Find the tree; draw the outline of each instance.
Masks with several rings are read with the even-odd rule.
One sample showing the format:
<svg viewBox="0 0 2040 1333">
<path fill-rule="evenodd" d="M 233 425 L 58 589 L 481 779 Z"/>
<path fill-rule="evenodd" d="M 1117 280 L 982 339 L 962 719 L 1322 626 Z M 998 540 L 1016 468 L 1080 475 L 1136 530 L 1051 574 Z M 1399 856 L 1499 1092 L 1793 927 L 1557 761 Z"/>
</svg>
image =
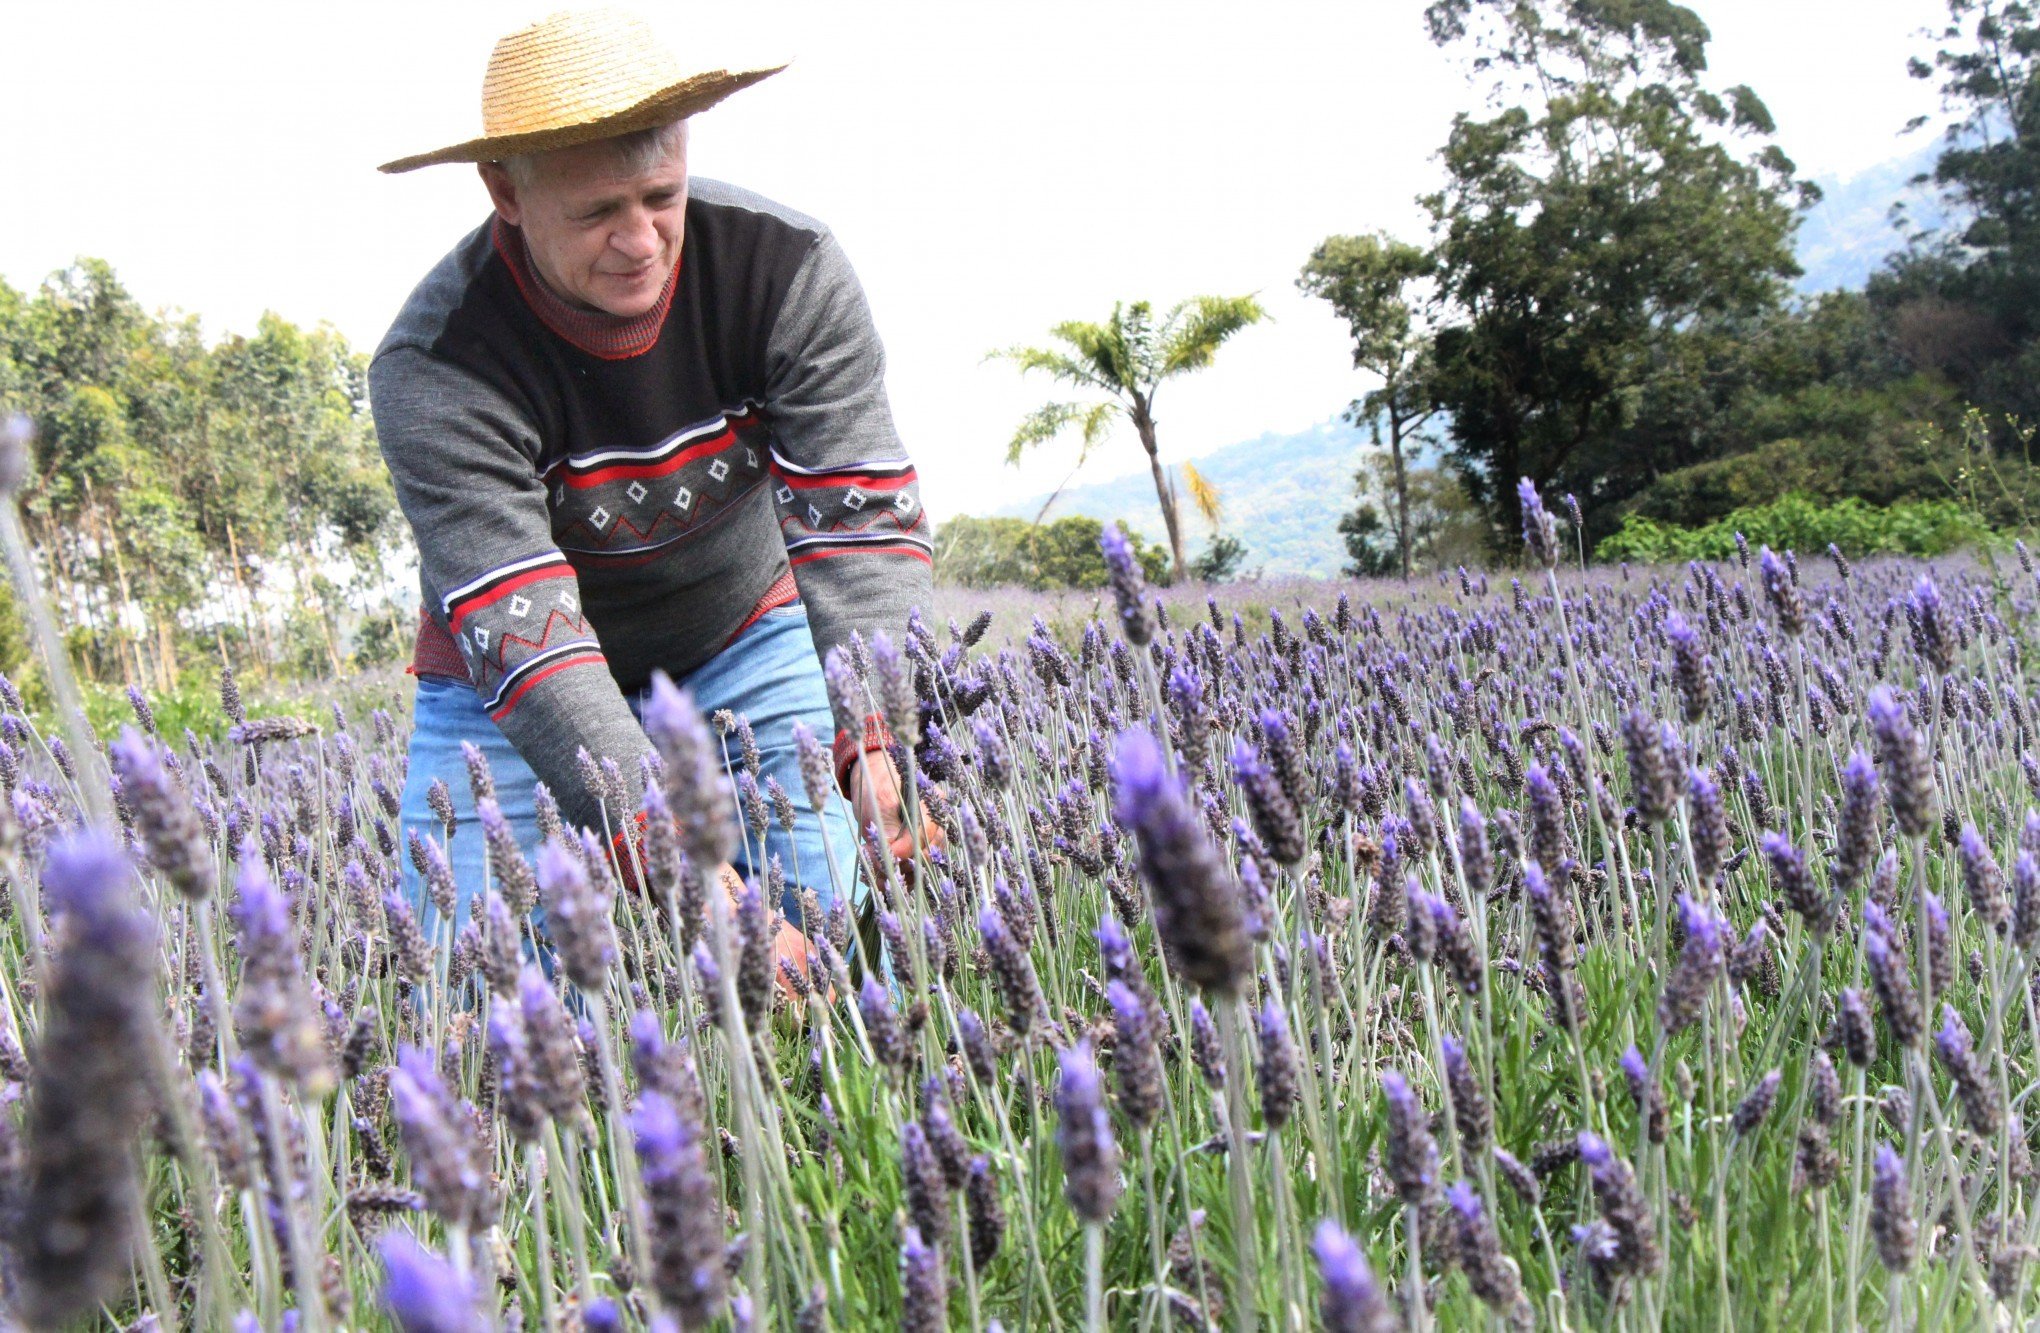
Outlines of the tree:
<svg viewBox="0 0 2040 1333">
<path fill-rule="evenodd" d="M 1159 458 L 1154 399 L 1162 381 L 1208 367 L 1223 342 L 1266 316 L 1253 295 L 1235 297 L 1197 296 L 1178 303 L 1156 322 L 1149 302 L 1116 303 L 1109 319 L 1101 323 L 1070 321 L 1053 326 L 1051 333 L 1063 346 L 1046 348 L 1019 346 L 988 354 L 1015 363 L 1023 373 L 1040 369 L 1065 386 L 1105 395 L 1099 400 L 1047 403 L 1024 418 L 1008 446 L 1007 462 L 1016 465 L 1027 450 L 1077 427 L 1081 440 L 1078 469 L 1109 433 L 1113 418 L 1122 413 L 1132 425 L 1149 461 L 1177 576 L 1188 571 L 1173 480 Z"/>
<path fill-rule="evenodd" d="M 1517 527 L 1516 478 L 1579 494 L 1590 515 L 1606 511 L 1665 471 L 1701 460 L 1692 412 L 1648 420 L 1650 403 L 1701 401 L 1710 369 L 1741 325 L 1783 307 L 1799 208 L 1818 197 L 1770 139 L 1775 127 L 1761 100 L 1746 86 L 1715 93 L 1701 85 L 1709 33 L 1694 11 L 1666 0 L 1434 0 L 1425 13 L 1434 41 L 1468 44 L 1502 109 L 1492 116 L 1457 115 L 1443 151 L 1446 185 L 1423 201 L 1434 223 L 1436 280 L 1444 307 L 1429 384 L 1431 400 L 1450 417 L 1454 464 L 1503 539 Z"/>
<path fill-rule="evenodd" d="M 1236 575 L 1247 554 L 1247 548 L 1241 540 L 1229 534 L 1214 532 L 1207 546 L 1193 561 L 1190 568 L 1193 576 L 1203 583 L 1227 582 Z"/>
<path fill-rule="evenodd" d="M 1329 237 L 1316 248 L 1297 282 L 1305 293 L 1325 299 L 1347 323 L 1354 342 L 1353 367 L 1379 377 L 1382 385 L 1350 404 L 1344 416 L 1353 424 L 1370 423 L 1379 446 L 1384 422 L 1393 472 L 1395 535 L 1402 579 L 1411 575 L 1411 537 L 1405 444 L 1438 410 L 1430 397 L 1431 337 L 1415 316 L 1422 299 L 1421 287 L 1433 270 L 1432 256 L 1419 247 L 1379 234 Z"/>
<path fill-rule="evenodd" d="M 1350 577 L 1378 577 L 1396 574 L 1409 578 L 1408 562 L 1426 569 L 1478 561 L 1485 544 L 1485 522 L 1455 474 L 1438 466 L 1402 467 L 1382 451 L 1367 455 L 1354 475 L 1356 506 L 1341 518 L 1338 527 L 1349 557 L 1344 572 Z M 1405 527 L 1391 527 L 1383 516 L 1398 504 L 1406 507 Z"/>
<path fill-rule="evenodd" d="M 1099 543 L 1104 524 L 1096 518 L 1074 514 L 1042 525 L 1013 517 L 977 517 L 961 515 L 944 522 L 935 537 L 935 573 L 940 582 L 975 588 L 1014 586 L 1040 590 L 1063 588 L 1094 589 L 1106 587 L 1109 573 Z M 1167 570 L 1168 553 L 1128 532 L 1123 520 L 1116 525 L 1127 535 L 1148 579 L 1160 583 Z"/>
<path fill-rule="evenodd" d="M 2040 420 L 2040 211 L 2040 7 L 2023 0 L 1947 0 L 1948 21 L 1937 34 L 1932 62 L 1914 57 L 1908 68 L 1917 79 L 1939 78 L 1943 106 L 1952 114 L 1930 179 L 1948 207 L 1949 223 L 1942 232 L 1920 232 L 1870 283 L 1870 294 L 1902 337 L 1914 367 L 1942 372 L 1979 404 Z M 2001 432 L 2000 444 L 2012 444 L 2011 432 Z"/>
</svg>

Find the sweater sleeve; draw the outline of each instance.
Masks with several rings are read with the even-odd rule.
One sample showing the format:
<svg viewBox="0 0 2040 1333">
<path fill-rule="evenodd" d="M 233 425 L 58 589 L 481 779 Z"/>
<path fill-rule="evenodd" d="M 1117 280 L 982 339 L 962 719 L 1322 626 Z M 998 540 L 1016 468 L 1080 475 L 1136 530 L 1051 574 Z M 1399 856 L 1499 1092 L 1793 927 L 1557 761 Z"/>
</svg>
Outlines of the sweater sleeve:
<svg viewBox="0 0 2040 1333">
<path fill-rule="evenodd" d="M 543 481 L 537 471 L 538 433 L 527 417 L 493 386 L 414 347 L 397 346 L 378 355 L 369 372 L 371 401 L 379 443 L 419 551 L 427 611 L 458 644 L 488 715 L 559 801 L 563 815 L 574 824 L 602 827 L 599 794 L 586 787 L 576 761 L 578 749 L 617 761 L 628 775 L 650 745 L 615 681 L 584 612 L 576 574 L 553 540 Z"/>
<path fill-rule="evenodd" d="M 823 656 L 856 631 L 901 639 L 909 609 L 930 603 L 932 542 L 920 501 L 916 474 L 896 431 L 884 387 L 884 353 L 860 284 L 832 234 L 825 232 L 815 241 L 791 281 L 766 344 L 767 418 L 772 430 L 775 495 L 790 564 L 808 611 L 817 650 Z"/>
</svg>

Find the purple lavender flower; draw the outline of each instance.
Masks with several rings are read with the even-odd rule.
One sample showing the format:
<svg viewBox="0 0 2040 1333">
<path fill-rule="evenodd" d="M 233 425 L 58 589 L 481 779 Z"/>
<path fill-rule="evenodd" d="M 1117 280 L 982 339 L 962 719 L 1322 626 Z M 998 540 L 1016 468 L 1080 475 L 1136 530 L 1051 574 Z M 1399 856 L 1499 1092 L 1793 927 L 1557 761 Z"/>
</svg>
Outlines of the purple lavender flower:
<svg viewBox="0 0 2040 1333">
<path fill-rule="evenodd" d="M 1243 793 L 1256 830 L 1278 862 L 1289 866 L 1300 862 L 1308 850 L 1301 816 L 1273 770 L 1262 761 L 1257 751 L 1244 740 L 1235 745 L 1232 761 L 1235 778 Z"/>
<path fill-rule="evenodd" d="M 1060 1075 L 1055 1094 L 1058 1123 L 1057 1141 L 1065 1173 L 1065 1197 L 1078 1217 L 1086 1223 L 1101 1225 L 1109 1219 L 1121 1191 L 1118 1169 L 1119 1155 L 1104 1102 L 1098 1071 L 1087 1039 L 1059 1053 Z"/>
<path fill-rule="evenodd" d="M 1123 634 L 1128 643 L 1137 648 L 1146 648 L 1153 638 L 1154 626 L 1145 602 L 1146 586 L 1144 575 L 1126 534 L 1116 523 L 1107 523 L 1101 530 L 1100 543 Z"/>
<path fill-rule="evenodd" d="M 319 1013 L 305 984 L 305 971 L 297 952 L 289 905 L 270 879 L 258 848 L 244 843 L 233 915 L 239 930 L 239 946 L 244 962 L 243 978 L 235 1005 L 236 1025 L 246 1051 L 260 1068 L 302 1089 L 309 1097 L 321 1097 L 334 1086 L 335 1076 Z"/>
<path fill-rule="evenodd" d="M 1646 1276 L 1656 1272 L 1662 1263 L 1662 1254 L 1656 1242 L 1656 1230 L 1648 1205 L 1631 1168 L 1596 1135 L 1583 1131 L 1577 1137 L 1579 1158 L 1588 1165 L 1589 1177 L 1603 1220 L 1613 1235 L 1614 1251 L 1607 1258 L 1606 1270 L 1614 1274 Z"/>
<path fill-rule="evenodd" d="M 1894 1041 L 1903 1048 L 1917 1046 L 1923 1032 L 1924 1022 L 1919 1001 L 1906 970 L 1904 959 L 1890 938 L 1881 910 L 1872 905 L 1866 906 L 1864 931 L 1862 937 L 1865 961 L 1884 1016 Z"/>
<path fill-rule="evenodd" d="M 1423 1207 L 1435 1193 L 1438 1177 L 1438 1153 L 1429 1128 L 1429 1117 L 1416 1094 L 1400 1072 L 1392 1068 L 1381 1071 L 1380 1082 L 1387 1108 L 1388 1127 L 1384 1151 L 1384 1166 L 1406 1207 Z"/>
<path fill-rule="evenodd" d="M 1136 835 L 1143 875 L 1149 886 L 1156 925 L 1172 965 L 1185 979 L 1207 991 L 1223 995 L 1235 994 L 1252 968 L 1252 950 L 1237 889 L 1179 785 L 1166 771 L 1160 749 L 1149 734 L 1136 730 L 1121 734 L 1112 768 L 1115 818 Z"/>
<path fill-rule="evenodd" d="M 1652 1143 L 1665 1143 L 1669 1127 L 1669 1111 L 1661 1085 L 1652 1074 L 1639 1050 L 1632 1043 L 1624 1052 L 1619 1063 L 1645 1129 L 1647 1140 Z"/>
<path fill-rule="evenodd" d="M 1877 825 L 1877 780 L 1875 768 L 1865 753 L 1854 752 L 1843 769 L 1841 780 L 1843 798 L 1838 811 L 1836 840 L 1831 879 L 1835 891 L 1845 895 L 1852 894 L 1877 855 L 1879 839 Z"/>
<path fill-rule="evenodd" d="M 1832 895 L 1821 890 L 1808 870 L 1804 854 L 1785 835 L 1767 831 L 1760 841 L 1770 864 L 1774 883 L 1787 906 L 1802 918 L 1811 932 L 1817 936 L 1824 936 L 1833 928 L 1835 911 Z"/>
<path fill-rule="evenodd" d="M 130 897 L 131 867 L 117 847 L 102 835 L 82 831 L 50 847 L 42 878 L 45 901 L 55 919 L 54 952 L 38 970 L 45 1013 L 32 1068 L 27 1119 L 26 1175 L 9 1226 L 18 1281 L 14 1311 L 32 1327 L 54 1327 L 113 1299 L 129 1280 L 132 1227 L 141 1200 L 134 1145 L 151 1100 L 146 1074 L 155 1009 L 156 931 Z"/>
<path fill-rule="evenodd" d="M 1563 804 L 1549 771 L 1541 764 L 1533 764 L 1526 772 L 1525 779 L 1531 824 L 1530 843 L 1532 858 L 1547 877 L 1556 875 L 1568 852 Z"/>
<path fill-rule="evenodd" d="M 1516 1268 L 1505 1259 L 1496 1230 L 1477 1193 L 1463 1180 L 1448 1188 L 1445 1195 L 1453 1225 L 1455 1255 L 1475 1294 L 1496 1313 L 1506 1316 L 1525 1316 L 1518 1322 L 1527 1322 L 1528 1310 Z"/>
<path fill-rule="evenodd" d="M 2012 876 L 2011 940 L 2019 949 L 2031 951 L 2040 940 L 2040 863 L 2031 851 L 2022 848 L 2015 861 Z"/>
<path fill-rule="evenodd" d="M 393 1230 L 376 1242 L 386 1275 L 381 1299 L 403 1333 L 485 1333 L 490 1326 L 481 1313 L 474 1284 L 450 1263 L 423 1248 L 406 1232 Z"/>
<path fill-rule="evenodd" d="M 1945 676 L 1954 667 L 1956 654 L 1955 632 L 1944 612 L 1938 589 L 1929 576 L 1921 575 L 1909 601 L 1908 612 L 1916 650 L 1937 674 Z"/>
<path fill-rule="evenodd" d="M 1924 838 L 1933 827 L 1936 805 L 1933 768 L 1902 703 L 1888 687 L 1880 685 L 1871 690 L 1866 707 L 1878 753 L 1878 759 L 1896 825 L 1909 838 Z"/>
<path fill-rule="evenodd" d="M 399 1133 L 411 1164 L 412 1184 L 428 1206 L 453 1226 L 482 1227 L 491 1209 L 487 1171 L 471 1118 L 446 1089 L 430 1052 L 407 1045 L 399 1050 L 399 1064 L 388 1072 L 388 1083 Z"/>
<path fill-rule="evenodd" d="M 947 1281 L 939 1250 L 924 1241 L 919 1229 L 909 1224 L 903 1234 L 900 1256 L 903 1307 L 901 1327 L 904 1333 L 940 1333 L 949 1326 L 947 1315 Z"/>
<path fill-rule="evenodd" d="M 1030 953 L 1012 933 L 1004 916 L 994 908 L 986 908 L 979 915 L 981 937 L 1006 1006 L 1008 1024 L 1016 1034 L 1025 1037 L 1048 1011 Z"/>
<path fill-rule="evenodd" d="M 691 864 L 710 869 L 728 860 L 735 847 L 733 800 L 722 760 L 722 749 L 688 693 L 677 688 L 663 672 L 654 671 L 650 694 L 643 710 L 643 725 L 664 763 L 664 785 L 667 799 L 682 835 L 682 845 Z"/>
<path fill-rule="evenodd" d="M 1853 1065 L 1863 1069 L 1874 1061 L 1876 1054 L 1875 1032 L 1867 1003 L 1859 989 L 1848 986 L 1842 990 L 1837 1007 L 1837 1022 L 1844 1056 Z"/>
<path fill-rule="evenodd" d="M 904 1069 L 912 1054 L 912 1048 L 884 987 L 871 972 L 866 971 L 859 997 L 859 1009 L 875 1058 L 882 1068 Z M 995 920 L 994 914 L 988 911 L 984 916 Z"/>
<path fill-rule="evenodd" d="M 1215 1091 L 1222 1091 L 1225 1085 L 1226 1067 L 1223 1047 L 1215 1025 L 1208 1011 L 1200 1000 L 1192 999 L 1190 1010 L 1191 1041 L 1193 1061 L 1208 1087 Z"/>
<path fill-rule="evenodd" d="M 1442 1034 L 1439 1039 L 1447 1083 L 1452 1099 L 1452 1110 L 1463 1156 L 1470 1159 L 1485 1151 L 1491 1140 L 1493 1127 L 1492 1111 L 1479 1076 L 1468 1057 L 1463 1043 L 1452 1034 Z"/>
<path fill-rule="evenodd" d="M 1518 495 L 1524 539 L 1533 559 L 1548 569 L 1554 569 L 1560 557 L 1560 552 L 1555 521 L 1545 508 L 1535 485 L 1528 477 L 1519 480 Z"/>
<path fill-rule="evenodd" d="M 156 747 L 130 729 L 124 729 L 121 737 L 108 749 L 114 771 L 119 777 L 126 800 L 133 809 L 136 828 L 153 865 L 184 898 L 195 901 L 211 894 L 218 874 L 207 836 L 188 793 L 180 791 L 164 767 Z"/>
<path fill-rule="evenodd" d="M 1122 1112 L 1137 1129 L 1144 1129 L 1153 1123 L 1161 1107 L 1164 1086 L 1153 1016 L 1145 999 L 1122 980 L 1114 979 L 1107 984 L 1107 998 L 1114 1015 L 1114 1040 L 1112 1058 L 1118 1103 Z"/>
<path fill-rule="evenodd" d="M 661 1302 L 678 1316 L 682 1328 L 706 1328 L 724 1308 L 726 1289 L 721 1201 L 703 1155 L 700 1128 L 657 1092 L 646 1092 L 630 1118 L 647 1211 L 650 1272 L 645 1276 Z"/>
<path fill-rule="evenodd" d="M 1960 833 L 1958 848 L 1963 884 L 1972 908 L 1984 922 L 1994 928 L 2004 926 L 2009 920 L 2010 914 L 2004 889 L 2004 876 L 1993 854 L 1973 825 L 1965 823 Z"/>
<path fill-rule="evenodd" d="M 1786 566 L 1767 546 L 1760 550 L 1760 570 L 1766 596 L 1778 620 L 1780 631 L 1789 638 L 1796 638 L 1805 631 L 1805 608 L 1797 583 Z"/>
<path fill-rule="evenodd" d="M 947 1182 L 922 1124 L 909 1120 L 901 1128 L 901 1173 L 908 1214 L 914 1225 L 932 1244 L 941 1245 L 947 1242 L 949 1210 Z"/>
<path fill-rule="evenodd" d="M 1394 1333 L 1403 1326 L 1377 1281 L 1359 1244 L 1335 1222 L 1327 1218 L 1318 1224 L 1312 1246 L 1324 1286 L 1319 1309 L 1321 1322 L 1327 1333 Z"/>
<path fill-rule="evenodd" d="M 965 1187 L 971 1262 L 982 1273 L 995 1257 L 1006 1229 L 1007 1220 L 989 1159 L 980 1154 L 971 1160 Z"/>
<path fill-rule="evenodd" d="M 1461 867 L 1469 888 L 1475 894 L 1485 895 L 1494 883 L 1494 860 L 1489 841 L 1486 822 L 1472 799 L 1462 797 L 1459 826 L 1459 851 Z"/>
<path fill-rule="evenodd" d="M 1912 1214 L 1911 1191 L 1904 1160 L 1887 1144 L 1879 1144 L 1872 1165 L 1870 1228 L 1882 1265 L 1894 1274 L 1908 1271 L 1913 1264 L 1918 1229 Z"/>
<path fill-rule="evenodd" d="M 1658 1017 L 1665 1036 L 1673 1035 L 1698 1019 L 1715 977 L 1723 968 L 1727 937 L 1725 924 L 1704 907 L 1682 893 L 1677 900 L 1686 934 L 1679 959 L 1674 965 L 1658 1002 Z"/>
<path fill-rule="evenodd" d="M 1782 1078 L 1782 1070 L 1775 1068 L 1764 1074 L 1735 1107 L 1731 1117 L 1732 1126 L 1737 1135 L 1747 1136 L 1761 1126 L 1773 1106 Z"/>
<path fill-rule="evenodd" d="M 1943 1025 L 1934 1037 L 1935 1051 L 1941 1062 L 1949 1071 L 1970 1128 L 1986 1141 L 1995 1138 L 2003 1122 L 2003 1109 L 1995 1082 L 1990 1078 L 1988 1063 L 1975 1052 L 1971 1034 L 1953 1007 L 1943 1004 Z"/>
<path fill-rule="evenodd" d="M 1264 1124 L 1270 1133 L 1279 1131 L 1288 1121 L 1298 1099 L 1298 1053 L 1282 1009 L 1272 989 L 1257 1017 L 1260 1060 L 1256 1070 Z"/>
<path fill-rule="evenodd" d="M 1674 678 L 1681 695 L 1684 715 L 1688 723 L 1697 723 L 1703 720 L 1711 701 L 1712 679 L 1705 671 L 1704 653 L 1700 645 L 1697 634 L 1676 611 L 1665 619 L 1664 629 L 1674 655 Z"/>
<path fill-rule="evenodd" d="M 1648 824 L 1658 824 L 1668 818 L 1677 802 L 1679 775 L 1667 758 L 1661 733 L 1655 721 L 1640 710 L 1632 710 L 1623 717 L 1622 730 L 1634 802 L 1638 817 Z"/>
<path fill-rule="evenodd" d="M 611 917 L 611 896 L 606 879 L 600 884 L 591 881 L 584 859 L 558 843 L 548 842 L 538 852 L 536 878 L 546 915 L 547 928 L 558 949 L 563 971 L 574 984 L 587 991 L 598 992 L 606 985 L 607 972 L 616 955 L 616 940 Z"/>
</svg>

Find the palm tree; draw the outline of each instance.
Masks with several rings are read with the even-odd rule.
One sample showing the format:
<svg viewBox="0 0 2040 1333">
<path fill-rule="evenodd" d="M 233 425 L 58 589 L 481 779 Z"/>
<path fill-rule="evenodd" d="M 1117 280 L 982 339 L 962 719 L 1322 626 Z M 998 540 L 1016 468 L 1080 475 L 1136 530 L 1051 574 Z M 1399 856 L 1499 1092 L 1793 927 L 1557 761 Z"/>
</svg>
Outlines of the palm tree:
<svg viewBox="0 0 2040 1333">
<path fill-rule="evenodd" d="M 1173 478 L 1159 459 L 1153 399 L 1162 380 L 1209 366 L 1219 346 L 1236 332 L 1267 317 L 1255 296 L 1235 297 L 1198 296 L 1178 303 L 1157 323 L 1149 302 L 1117 303 L 1107 322 L 1065 321 L 1050 330 L 1062 347 L 1012 347 L 987 355 L 1014 362 L 1022 371 L 1043 370 L 1063 384 L 1105 395 L 1101 400 L 1047 403 L 1023 419 L 1007 449 L 1007 463 L 1016 465 L 1027 449 L 1053 439 L 1074 425 L 1080 429 L 1082 445 L 1073 476 L 1109 432 L 1114 416 L 1121 412 L 1130 420 L 1150 463 L 1178 579 L 1187 572 Z"/>
</svg>

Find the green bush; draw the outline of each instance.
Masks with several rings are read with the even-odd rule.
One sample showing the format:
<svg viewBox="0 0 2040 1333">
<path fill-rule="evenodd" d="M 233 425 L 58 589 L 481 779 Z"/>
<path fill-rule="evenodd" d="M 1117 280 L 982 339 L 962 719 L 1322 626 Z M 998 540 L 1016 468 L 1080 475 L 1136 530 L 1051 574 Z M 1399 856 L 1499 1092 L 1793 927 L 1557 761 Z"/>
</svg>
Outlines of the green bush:
<svg viewBox="0 0 2040 1333">
<path fill-rule="evenodd" d="M 1597 560 L 1649 563 L 1728 559 L 1735 553 L 1735 535 L 1740 532 L 1750 544 L 1806 552 L 1824 551 L 1831 543 L 1847 555 L 1891 554 L 1938 555 L 1966 545 L 1989 544 L 1993 531 L 1980 515 L 1953 500 L 1904 501 L 1877 507 L 1852 497 L 1828 503 L 1795 493 L 1765 504 L 1739 508 L 1703 526 L 1686 528 L 1632 513 L 1617 532 L 1596 547 Z"/>
</svg>

